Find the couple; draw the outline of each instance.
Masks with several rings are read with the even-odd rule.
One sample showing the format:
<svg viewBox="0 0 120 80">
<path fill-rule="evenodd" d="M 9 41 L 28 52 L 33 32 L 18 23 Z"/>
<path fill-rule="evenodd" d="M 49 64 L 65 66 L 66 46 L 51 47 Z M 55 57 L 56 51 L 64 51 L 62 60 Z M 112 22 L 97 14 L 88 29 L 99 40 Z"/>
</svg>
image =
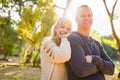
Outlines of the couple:
<svg viewBox="0 0 120 80">
<path fill-rule="evenodd" d="M 68 19 L 64 18 L 59 19 L 59 20 L 56 25 L 54 25 L 52 38 L 48 40 L 44 40 L 41 46 L 41 67 L 42 71 L 41 80 L 105 80 L 105 74 L 112 75 L 114 72 L 114 64 L 105 51 L 99 42 L 95 40 L 90 37 L 90 31 L 93 20 L 93 15 L 91 9 L 91 8 L 86 5 L 83 5 L 78 8 L 76 16 L 76 20 L 78 27 L 77 32 L 72 32 L 70 35 L 69 32 L 70 33 L 72 29 L 72 25 L 70 21 Z M 69 35 L 68 37 L 68 33 Z"/>
</svg>

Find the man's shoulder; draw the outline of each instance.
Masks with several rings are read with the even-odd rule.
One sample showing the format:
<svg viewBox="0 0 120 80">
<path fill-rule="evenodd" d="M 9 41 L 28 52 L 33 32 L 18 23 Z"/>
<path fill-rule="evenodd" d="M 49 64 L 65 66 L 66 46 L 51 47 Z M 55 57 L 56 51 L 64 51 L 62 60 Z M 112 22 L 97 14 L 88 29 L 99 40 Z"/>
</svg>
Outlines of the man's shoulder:
<svg viewBox="0 0 120 80">
<path fill-rule="evenodd" d="M 72 32 L 69 36 L 69 38 L 78 38 L 79 36 L 77 32 Z"/>
<path fill-rule="evenodd" d="M 91 37 L 93 41 L 98 43 L 100 42 L 95 39 Z"/>
<path fill-rule="evenodd" d="M 100 46 L 101 45 L 102 45 L 100 42 L 95 39 L 92 38 L 92 39 L 96 44 Z"/>
<path fill-rule="evenodd" d="M 68 40 L 71 41 L 81 41 L 81 37 L 78 32 L 73 32 L 68 36 Z"/>
</svg>

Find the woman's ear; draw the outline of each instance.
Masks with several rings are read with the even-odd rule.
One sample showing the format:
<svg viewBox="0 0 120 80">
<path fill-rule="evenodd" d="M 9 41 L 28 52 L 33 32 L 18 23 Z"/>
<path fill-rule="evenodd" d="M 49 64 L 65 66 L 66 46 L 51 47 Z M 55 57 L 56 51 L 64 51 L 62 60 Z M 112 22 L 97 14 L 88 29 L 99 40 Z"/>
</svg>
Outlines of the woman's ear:
<svg viewBox="0 0 120 80">
<path fill-rule="evenodd" d="M 57 32 L 58 28 L 58 26 L 55 26 L 54 29 L 55 32 Z"/>
</svg>

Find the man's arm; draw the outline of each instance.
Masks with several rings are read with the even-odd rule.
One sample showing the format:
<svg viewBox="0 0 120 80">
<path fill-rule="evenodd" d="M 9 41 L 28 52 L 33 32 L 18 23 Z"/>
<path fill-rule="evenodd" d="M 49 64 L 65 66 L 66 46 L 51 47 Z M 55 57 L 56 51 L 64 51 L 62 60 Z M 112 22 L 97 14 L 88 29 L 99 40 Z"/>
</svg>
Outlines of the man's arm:
<svg viewBox="0 0 120 80">
<path fill-rule="evenodd" d="M 86 62 L 84 49 L 83 48 L 82 44 L 83 44 L 79 38 L 79 37 L 74 35 L 70 35 L 68 38 L 68 40 L 69 40 L 71 45 L 71 49 L 72 53 L 71 54 L 71 58 L 69 62 L 71 68 L 76 76 L 81 77 L 83 77 L 91 75 L 97 72 L 98 70 L 96 66 L 97 65 L 95 65 L 92 63 L 90 63 Z"/>
<path fill-rule="evenodd" d="M 100 49 L 101 57 L 97 56 L 93 56 L 93 61 L 92 62 L 97 66 L 99 70 L 103 72 L 104 74 L 113 75 L 115 66 L 111 59 L 110 58 L 107 54 L 103 47 L 100 45 L 99 44 L 100 48 L 99 46 Z"/>
</svg>

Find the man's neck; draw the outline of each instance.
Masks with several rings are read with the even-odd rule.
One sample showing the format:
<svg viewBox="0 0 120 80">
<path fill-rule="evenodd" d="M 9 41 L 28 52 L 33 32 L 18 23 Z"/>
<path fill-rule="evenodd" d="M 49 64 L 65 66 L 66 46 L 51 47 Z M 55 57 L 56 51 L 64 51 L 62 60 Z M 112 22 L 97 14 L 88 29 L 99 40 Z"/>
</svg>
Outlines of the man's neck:
<svg viewBox="0 0 120 80">
<path fill-rule="evenodd" d="M 90 35 L 90 29 L 84 29 L 78 28 L 78 33 L 79 33 L 87 37 L 91 36 Z"/>
</svg>

